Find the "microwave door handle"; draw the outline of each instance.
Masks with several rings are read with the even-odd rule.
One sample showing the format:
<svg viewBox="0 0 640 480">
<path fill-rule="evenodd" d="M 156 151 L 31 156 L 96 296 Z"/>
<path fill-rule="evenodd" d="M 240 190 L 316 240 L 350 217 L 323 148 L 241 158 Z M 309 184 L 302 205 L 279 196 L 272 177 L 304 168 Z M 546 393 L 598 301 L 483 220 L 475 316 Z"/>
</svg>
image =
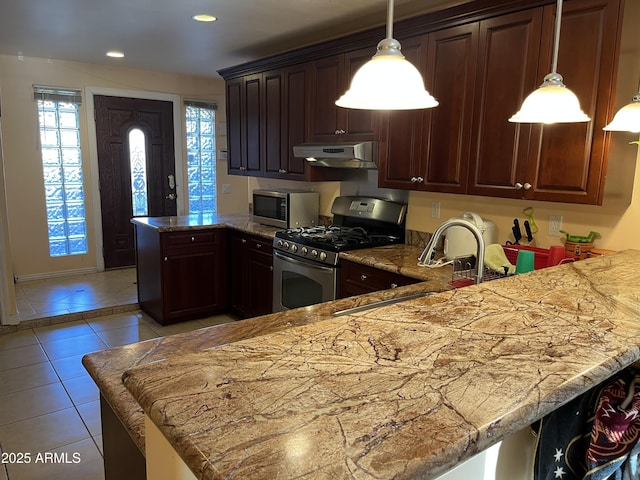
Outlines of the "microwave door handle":
<svg viewBox="0 0 640 480">
<path fill-rule="evenodd" d="M 326 271 L 331 272 L 335 269 L 332 267 L 327 267 L 313 264 L 306 262 L 300 261 L 287 255 L 280 253 L 279 251 L 275 251 L 273 255 L 293 264 L 306 267 Z"/>
</svg>

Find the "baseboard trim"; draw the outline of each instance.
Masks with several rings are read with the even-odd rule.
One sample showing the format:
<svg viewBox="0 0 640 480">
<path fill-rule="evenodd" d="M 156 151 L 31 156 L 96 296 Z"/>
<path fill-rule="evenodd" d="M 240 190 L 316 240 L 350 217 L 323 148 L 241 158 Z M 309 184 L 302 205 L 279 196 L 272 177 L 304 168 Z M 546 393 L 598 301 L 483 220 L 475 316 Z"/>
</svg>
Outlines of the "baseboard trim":
<svg viewBox="0 0 640 480">
<path fill-rule="evenodd" d="M 37 280 L 68 276 L 90 274 L 99 272 L 96 267 L 89 267 L 89 268 L 70 270 L 54 272 L 40 273 L 39 274 L 17 275 L 14 278 L 15 283 Z"/>
</svg>

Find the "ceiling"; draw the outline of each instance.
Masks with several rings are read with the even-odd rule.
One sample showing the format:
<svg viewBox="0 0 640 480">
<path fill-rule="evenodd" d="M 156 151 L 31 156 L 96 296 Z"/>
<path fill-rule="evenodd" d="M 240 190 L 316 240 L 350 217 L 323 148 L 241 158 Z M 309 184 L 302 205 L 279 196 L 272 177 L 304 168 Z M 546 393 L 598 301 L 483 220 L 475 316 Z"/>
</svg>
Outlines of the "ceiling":
<svg viewBox="0 0 640 480">
<path fill-rule="evenodd" d="M 217 77 L 217 70 L 364 29 L 386 24 L 387 4 L 384 0 L 1 0 L 0 5 L 0 54 L 115 65 L 212 77 Z M 464 0 L 395 0 L 395 20 L 403 18 L 469 1 Z M 202 13 L 214 14 L 219 20 L 212 23 L 195 22 L 191 16 Z M 124 59 L 114 59 L 104 56 L 108 50 L 121 50 L 126 54 Z"/>
</svg>

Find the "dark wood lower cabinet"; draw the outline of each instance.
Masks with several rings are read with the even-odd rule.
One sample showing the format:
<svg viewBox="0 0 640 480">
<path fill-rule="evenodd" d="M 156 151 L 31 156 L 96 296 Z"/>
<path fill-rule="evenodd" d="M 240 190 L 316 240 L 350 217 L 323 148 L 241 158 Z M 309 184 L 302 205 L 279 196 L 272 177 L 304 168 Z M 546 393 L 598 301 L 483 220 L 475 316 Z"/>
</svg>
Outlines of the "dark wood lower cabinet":
<svg viewBox="0 0 640 480">
<path fill-rule="evenodd" d="M 144 455 L 133 441 L 128 432 L 103 396 L 100 394 L 100 404 L 102 432 L 105 480 L 146 480 L 146 461 Z"/>
<path fill-rule="evenodd" d="M 137 271 L 138 298 L 141 309 L 163 325 L 222 311 L 227 309 L 227 231 L 223 228 L 174 232 L 159 232 L 153 229 L 136 225 Z"/>
<path fill-rule="evenodd" d="M 419 282 L 419 280 L 349 261 L 342 260 L 339 277 L 338 298 L 342 298 L 408 285 Z"/>
<path fill-rule="evenodd" d="M 273 249 L 269 240 L 264 238 L 236 231 L 229 231 L 229 257 L 232 261 L 229 271 L 229 281 L 230 291 L 229 300 L 231 311 L 241 317 L 246 318 L 272 313 L 273 267 Z"/>
</svg>

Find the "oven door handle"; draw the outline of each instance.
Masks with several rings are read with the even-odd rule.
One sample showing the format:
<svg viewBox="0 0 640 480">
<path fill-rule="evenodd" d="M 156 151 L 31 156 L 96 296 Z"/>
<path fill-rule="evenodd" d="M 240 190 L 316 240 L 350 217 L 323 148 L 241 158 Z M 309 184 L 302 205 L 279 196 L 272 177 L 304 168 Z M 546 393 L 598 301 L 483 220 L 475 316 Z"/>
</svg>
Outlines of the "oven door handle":
<svg viewBox="0 0 640 480">
<path fill-rule="evenodd" d="M 290 262 L 293 264 L 306 267 L 329 272 L 333 272 L 336 267 L 327 267 L 319 265 L 309 262 L 301 261 L 294 258 L 279 251 L 274 251 L 274 257 L 279 258 L 285 261 Z"/>
</svg>

